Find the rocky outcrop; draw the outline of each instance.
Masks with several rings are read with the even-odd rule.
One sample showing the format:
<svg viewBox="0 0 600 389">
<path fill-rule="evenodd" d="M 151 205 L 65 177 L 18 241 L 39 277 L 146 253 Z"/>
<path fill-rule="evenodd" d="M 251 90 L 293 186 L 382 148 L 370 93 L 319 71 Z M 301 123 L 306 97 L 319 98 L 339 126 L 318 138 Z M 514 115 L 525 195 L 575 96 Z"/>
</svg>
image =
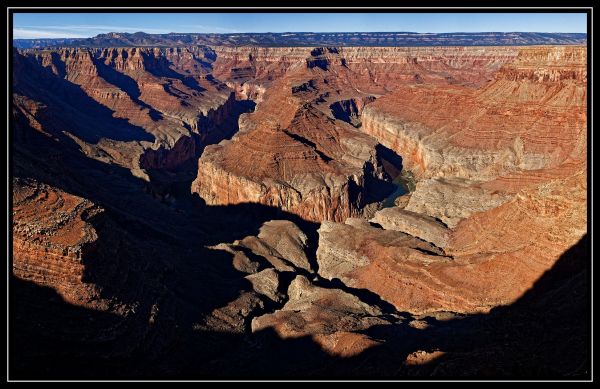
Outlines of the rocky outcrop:
<svg viewBox="0 0 600 389">
<path fill-rule="evenodd" d="M 367 181 L 371 178 L 376 179 L 378 165 L 374 142 L 358 133 L 337 125 L 333 127 L 327 123 L 326 115 L 309 108 L 298 111 L 289 128 L 261 129 L 237 134 L 231 141 L 208 147 L 200 158 L 198 175 L 192 186 L 192 190 L 197 193 L 209 204 L 235 204 L 247 202 L 258 203 L 280 208 L 312 221 L 329 220 L 343 220 L 348 217 L 359 214 L 365 202 Z"/>
<path fill-rule="evenodd" d="M 295 224 L 289 221 L 283 220 L 274 220 L 263 223 L 259 231 L 258 238 L 273 248 L 296 267 L 310 272 L 314 270 L 307 256 L 309 249 L 309 243 L 306 234 Z"/>
<path fill-rule="evenodd" d="M 98 236 L 89 219 L 98 217 L 104 210 L 85 199 L 64 192 L 43 184 L 17 179 L 13 183 L 14 188 L 13 219 L 13 274 L 22 279 L 32 281 L 38 284 L 55 288 L 65 300 L 76 305 L 89 304 L 99 304 L 99 289 L 93 284 L 86 284 L 87 270 L 97 264 L 88 263 L 94 258 Z"/>
<path fill-rule="evenodd" d="M 258 332 L 267 328 L 273 328 L 281 338 L 285 339 L 309 336 L 325 351 L 332 355 L 348 357 L 358 354 L 380 342 L 359 332 L 373 326 L 389 324 L 389 322 L 380 317 L 382 313 L 378 308 L 367 305 L 361 301 L 355 296 L 337 289 L 328 289 L 312 285 L 310 281 L 304 276 L 297 276 L 291 283 L 288 289 L 289 300 L 281 309 L 274 313 L 257 317 L 252 320 L 252 332 Z"/>
<path fill-rule="evenodd" d="M 252 287 L 255 292 L 266 297 L 276 303 L 281 303 L 285 296 L 279 291 L 280 285 L 279 273 L 274 268 L 269 268 L 260 272 L 246 276 L 246 279 L 252 283 Z"/>
<path fill-rule="evenodd" d="M 411 193 L 408 203 L 404 206 L 405 210 L 433 217 L 439 219 L 449 227 L 454 228 L 460 220 L 467 218 L 475 213 L 489 210 L 499 206 L 509 200 L 513 196 L 496 190 L 485 189 L 484 182 L 451 177 L 453 178 L 439 178 L 425 179 L 417 183 L 415 190 Z"/>
<path fill-rule="evenodd" d="M 245 273 L 253 274 L 265 268 L 273 268 L 281 272 L 293 271 L 312 272 L 312 266 L 307 256 L 308 248 L 307 235 L 295 224 L 286 220 L 271 220 L 262 224 L 256 237 L 251 235 L 228 244 L 220 244 L 210 248 L 214 250 L 222 250 L 233 254 L 233 264 L 236 269 Z"/>
<path fill-rule="evenodd" d="M 271 220 L 262 225 L 257 236 L 251 235 L 230 244 L 221 244 L 211 248 L 233 254 L 233 263 L 236 269 L 250 274 L 244 277 L 249 283 L 248 290 L 227 305 L 212 312 L 205 325 L 215 326 L 223 321 L 228 331 L 239 332 L 247 325 L 247 330 L 258 335 L 272 329 L 281 339 L 311 338 L 329 355 L 347 357 L 354 356 L 381 343 L 376 339 L 362 332 L 372 327 L 386 326 L 401 320 L 400 315 L 386 313 L 375 302 L 367 303 L 350 289 L 339 283 L 327 282 L 316 274 L 307 258 L 306 235 L 293 223 L 283 220 Z"/>
<path fill-rule="evenodd" d="M 393 230 L 403 232 L 429 242 L 442 249 L 447 246 L 449 237 L 449 230 L 445 225 L 434 218 L 426 215 L 425 213 L 418 213 L 409 211 L 396 207 L 386 208 L 377 212 L 370 222 L 376 223 L 386 230 Z"/>
</svg>

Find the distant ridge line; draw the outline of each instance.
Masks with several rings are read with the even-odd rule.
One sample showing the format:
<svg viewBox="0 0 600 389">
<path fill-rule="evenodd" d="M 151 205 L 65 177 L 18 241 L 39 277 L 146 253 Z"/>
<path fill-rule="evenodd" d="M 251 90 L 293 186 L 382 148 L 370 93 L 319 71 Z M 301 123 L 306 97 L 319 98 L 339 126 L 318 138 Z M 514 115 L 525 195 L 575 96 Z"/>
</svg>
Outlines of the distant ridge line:
<svg viewBox="0 0 600 389">
<path fill-rule="evenodd" d="M 196 45 L 215 46 L 299 47 L 333 46 L 340 47 L 372 46 L 383 47 L 448 46 L 516 46 L 539 45 L 587 45 L 587 33 L 581 33 L 498 32 L 485 32 L 465 33 L 461 32 L 443 33 L 387 32 L 335 32 L 321 33 L 299 32 L 269 33 L 184 33 L 150 34 L 142 32 L 130 33 L 112 32 L 89 38 L 25 39 L 13 39 L 13 46 L 17 48 L 38 48 L 66 46 L 73 47 L 172 47 Z"/>
</svg>

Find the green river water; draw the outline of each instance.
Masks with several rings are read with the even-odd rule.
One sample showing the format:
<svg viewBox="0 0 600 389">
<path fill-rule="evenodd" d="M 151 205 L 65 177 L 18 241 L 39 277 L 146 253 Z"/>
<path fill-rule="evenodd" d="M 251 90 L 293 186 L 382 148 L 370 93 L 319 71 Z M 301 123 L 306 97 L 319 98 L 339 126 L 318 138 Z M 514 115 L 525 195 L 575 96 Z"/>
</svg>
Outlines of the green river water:
<svg viewBox="0 0 600 389">
<path fill-rule="evenodd" d="M 382 201 L 381 207 L 384 208 L 393 207 L 395 204 L 395 200 L 399 197 L 414 191 L 415 187 L 414 178 L 411 172 L 403 170 L 396 178 L 392 181 L 396 187 L 396 188 L 387 198 Z"/>
</svg>

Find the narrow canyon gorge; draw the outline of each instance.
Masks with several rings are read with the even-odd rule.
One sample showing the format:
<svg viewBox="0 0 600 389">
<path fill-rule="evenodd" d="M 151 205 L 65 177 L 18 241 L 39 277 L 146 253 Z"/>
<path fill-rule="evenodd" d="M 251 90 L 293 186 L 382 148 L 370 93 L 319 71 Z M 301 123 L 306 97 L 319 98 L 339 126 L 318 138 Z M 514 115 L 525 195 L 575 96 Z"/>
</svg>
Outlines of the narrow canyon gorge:
<svg viewBox="0 0 600 389">
<path fill-rule="evenodd" d="M 585 45 L 371 47 L 265 47 L 214 45 L 179 46 L 14 48 L 12 52 L 11 151 L 12 178 L 11 375 L 21 378 L 119 378 L 236 378 L 577 377 L 587 375 L 589 242 L 588 233 L 588 53 Z"/>
</svg>

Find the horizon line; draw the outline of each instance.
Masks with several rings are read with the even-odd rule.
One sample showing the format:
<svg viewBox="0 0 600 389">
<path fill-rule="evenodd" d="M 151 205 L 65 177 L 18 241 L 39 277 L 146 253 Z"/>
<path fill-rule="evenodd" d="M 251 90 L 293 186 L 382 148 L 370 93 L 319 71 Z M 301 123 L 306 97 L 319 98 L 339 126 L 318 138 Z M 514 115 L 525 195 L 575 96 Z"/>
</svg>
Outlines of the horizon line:
<svg viewBox="0 0 600 389">
<path fill-rule="evenodd" d="M 233 35 L 256 34 L 349 34 L 353 33 L 372 34 L 381 34 L 385 33 L 394 34 L 428 34 L 432 35 L 447 34 L 483 34 L 481 33 L 498 34 L 525 33 L 532 34 L 574 34 L 587 35 L 587 32 L 571 32 L 549 31 L 483 31 L 473 32 L 457 31 L 435 32 L 398 31 L 339 31 L 331 32 L 309 31 L 296 31 L 274 32 L 177 32 L 155 33 L 149 33 L 141 30 L 136 32 L 116 31 L 112 31 L 91 36 L 71 37 L 59 37 L 49 38 L 45 37 L 29 38 L 14 38 L 13 39 L 25 40 L 48 39 L 91 39 L 102 35 L 115 34 L 134 34 L 141 33 L 149 35 L 193 34 L 202 35 Z"/>
</svg>

